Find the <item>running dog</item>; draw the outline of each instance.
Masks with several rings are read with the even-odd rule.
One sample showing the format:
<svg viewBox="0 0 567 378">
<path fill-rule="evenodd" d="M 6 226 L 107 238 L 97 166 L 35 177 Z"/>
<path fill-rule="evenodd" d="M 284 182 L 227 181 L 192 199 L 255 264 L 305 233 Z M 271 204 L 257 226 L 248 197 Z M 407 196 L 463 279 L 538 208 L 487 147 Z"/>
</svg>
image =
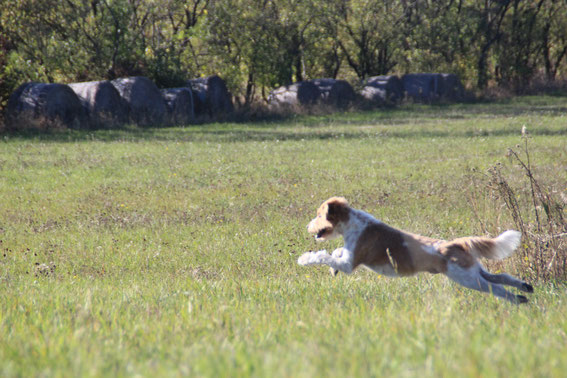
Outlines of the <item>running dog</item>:
<svg viewBox="0 0 567 378">
<path fill-rule="evenodd" d="M 454 281 L 468 288 L 484 292 L 488 292 L 514 303 L 525 303 L 529 301 L 524 295 L 516 295 L 506 290 L 502 285 L 508 285 L 529 293 L 533 292 L 533 286 L 507 274 L 490 274 L 483 267 L 478 259 L 482 257 L 495 260 L 500 260 L 510 256 L 520 244 L 521 233 L 513 230 L 505 231 L 496 238 L 476 237 L 466 237 L 448 241 L 430 238 L 402 231 L 386 225 L 369 214 L 350 207 L 343 197 L 331 197 L 319 207 L 316 217 L 307 226 L 308 231 L 318 241 L 332 240 L 340 236 L 344 237 L 344 246 L 337 249 L 330 255 L 324 250 L 304 253 L 298 260 L 299 265 L 313 265 L 322 264 L 330 266 L 332 272 L 335 276 L 339 271 L 349 274 L 360 265 L 380 274 L 392 277 L 401 277 L 414 275 L 421 272 L 442 273 Z"/>
</svg>

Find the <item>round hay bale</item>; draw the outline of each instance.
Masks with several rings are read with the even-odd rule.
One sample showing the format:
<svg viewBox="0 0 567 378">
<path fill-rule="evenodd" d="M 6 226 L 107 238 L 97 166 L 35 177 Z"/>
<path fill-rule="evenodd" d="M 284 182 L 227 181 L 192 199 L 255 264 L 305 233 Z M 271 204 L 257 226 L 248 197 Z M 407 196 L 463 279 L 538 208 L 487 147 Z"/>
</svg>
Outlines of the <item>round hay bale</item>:
<svg viewBox="0 0 567 378">
<path fill-rule="evenodd" d="M 232 101 L 232 96 L 228 90 L 225 81 L 217 75 L 207 77 L 189 80 L 187 85 L 193 90 L 194 106 L 194 111 L 197 116 L 207 115 L 212 118 L 215 118 L 225 116 L 233 112 L 234 108 Z"/>
<path fill-rule="evenodd" d="M 184 87 L 182 88 L 176 88 L 162 89 L 161 93 L 165 100 L 167 106 L 169 123 L 176 125 L 180 125 L 192 123 L 195 117 L 194 110 L 193 91 L 189 88 Z"/>
<path fill-rule="evenodd" d="M 121 97 L 117 90 L 110 81 L 90 81 L 92 82 L 73 83 L 69 85 L 81 101 L 87 112 L 91 126 L 98 128 L 113 128 L 124 124 L 128 122 L 128 106 Z"/>
<path fill-rule="evenodd" d="M 275 109 L 279 108 L 283 109 L 287 108 L 311 106 L 317 103 L 321 97 L 321 92 L 316 85 L 308 81 L 304 81 L 277 88 L 271 91 L 268 97 L 268 102 L 271 108 Z"/>
<path fill-rule="evenodd" d="M 165 101 L 156 85 L 149 79 L 145 77 L 137 76 L 139 77 L 131 77 L 121 78 L 111 81 L 129 107 L 130 120 L 140 126 L 159 126 L 165 124 L 167 113 L 167 107 Z"/>
<path fill-rule="evenodd" d="M 416 102 L 427 103 L 438 101 L 440 99 L 443 85 L 443 78 L 441 74 L 433 73 L 417 73 L 415 74 L 407 74 L 402 77 L 402 80 L 406 96 Z"/>
<path fill-rule="evenodd" d="M 464 100 L 465 95 L 464 88 L 461 81 L 457 75 L 453 74 L 441 74 L 443 81 L 443 93 L 440 95 L 446 100 L 456 102 Z"/>
<path fill-rule="evenodd" d="M 385 75 L 383 76 L 377 76 L 368 78 L 361 92 L 361 96 L 369 102 L 380 105 L 392 105 L 398 103 L 403 99 L 404 91 L 402 82 L 396 75 Z"/>
<path fill-rule="evenodd" d="M 368 102 L 373 105 L 378 106 L 382 106 L 387 104 L 387 92 L 385 88 L 378 87 L 371 85 L 366 85 L 361 89 L 360 95 Z"/>
<path fill-rule="evenodd" d="M 310 81 L 316 86 L 317 86 L 321 93 L 321 99 L 324 104 L 340 108 L 346 108 L 356 99 L 356 95 L 351 85 L 347 81 L 325 78 L 321 79 L 315 79 Z"/>
<path fill-rule="evenodd" d="M 6 109 L 6 124 L 8 129 L 15 130 L 35 129 L 39 130 L 58 129 L 66 128 L 75 129 L 85 129 L 89 126 L 84 109 L 79 99 L 69 86 L 62 84 L 50 84 L 44 83 L 30 82 L 21 85 L 10 97 Z"/>
</svg>

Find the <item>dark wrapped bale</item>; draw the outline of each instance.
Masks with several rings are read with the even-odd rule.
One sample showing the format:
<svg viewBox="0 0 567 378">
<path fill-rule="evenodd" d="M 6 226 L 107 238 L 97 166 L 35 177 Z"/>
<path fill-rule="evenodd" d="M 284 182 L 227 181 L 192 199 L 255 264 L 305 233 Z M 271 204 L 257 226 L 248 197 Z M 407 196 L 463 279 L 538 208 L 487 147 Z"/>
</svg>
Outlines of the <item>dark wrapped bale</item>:
<svg viewBox="0 0 567 378">
<path fill-rule="evenodd" d="M 217 75 L 207 77 L 189 80 L 187 85 L 193 90 L 194 106 L 194 111 L 196 116 L 208 115 L 209 117 L 214 118 L 226 116 L 234 111 L 234 107 L 232 101 L 232 96 L 228 90 L 225 81 Z"/>
<path fill-rule="evenodd" d="M 195 117 L 194 110 L 193 91 L 189 88 L 182 87 L 184 88 L 175 88 L 163 89 L 161 92 L 165 100 L 167 106 L 169 123 L 176 125 L 180 125 L 192 123 Z"/>
<path fill-rule="evenodd" d="M 418 73 L 416 74 L 407 74 L 402 77 L 402 80 L 406 96 L 416 102 L 429 103 L 437 101 L 440 99 L 443 85 L 443 78 L 441 74 L 429 73 Z"/>
<path fill-rule="evenodd" d="M 422 73 L 417 74 L 408 74 L 403 76 L 402 80 L 407 96 L 417 102 L 423 102 L 428 103 L 441 100 L 450 101 L 461 101 L 464 97 L 464 89 L 460 80 L 456 75 L 452 74 Z"/>
<path fill-rule="evenodd" d="M 119 78 L 111 82 L 118 91 L 123 99 L 129 106 L 130 120 L 140 126 L 159 126 L 165 123 L 167 115 L 167 107 L 165 101 L 156 85 L 147 77 L 137 77 Z"/>
<path fill-rule="evenodd" d="M 365 85 L 360 92 L 361 97 L 365 99 L 369 104 L 377 106 L 383 106 L 388 104 L 387 99 L 387 93 L 386 89 L 370 85 Z"/>
<path fill-rule="evenodd" d="M 355 100 L 356 96 L 354 90 L 350 84 L 343 80 L 330 79 L 319 79 L 311 80 L 312 83 L 317 86 L 321 93 L 321 99 L 324 104 L 340 108 L 346 108 Z"/>
<path fill-rule="evenodd" d="M 67 128 L 74 129 L 85 129 L 89 126 L 85 111 L 78 97 L 69 86 L 62 84 L 52 84 L 31 82 L 20 85 L 10 97 L 6 109 L 6 125 L 8 129 L 14 130 L 35 129 L 42 130 Z"/>
<path fill-rule="evenodd" d="M 88 114 L 90 124 L 94 127 L 99 128 L 113 128 L 124 124 L 128 122 L 128 106 L 122 98 L 117 90 L 110 81 L 94 81 L 90 82 L 86 82 L 69 84 L 70 87 L 80 99 Z"/>
<path fill-rule="evenodd" d="M 402 81 L 396 75 L 386 75 L 384 76 L 380 76 L 370 77 L 366 82 L 361 92 L 361 96 L 368 101 L 374 104 L 381 105 L 390 105 L 398 103 L 403 99 L 404 91 Z"/>
<path fill-rule="evenodd" d="M 277 88 L 271 91 L 268 97 L 269 106 L 273 109 L 291 109 L 295 107 L 302 107 L 311 106 L 317 103 L 321 97 L 321 92 L 317 86 L 311 82 L 307 81 L 304 81 Z"/>
<path fill-rule="evenodd" d="M 206 105 L 206 91 L 203 90 L 195 89 L 191 86 L 190 87 L 192 91 L 193 105 L 194 113 L 195 117 L 198 117 L 206 115 L 212 117 L 212 112 L 209 112 Z M 189 81 L 188 83 L 190 86 L 191 84 Z"/>
<path fill-rule="evenodd" d="M 457 75 L 453 74 L 441 74 L 443 81 L 443 91 L 441 97 L 446 100 L 456 102 L 461 101 L 465 98 L 465 93 L 464 88 L 461 81 Z"/>
</svg>

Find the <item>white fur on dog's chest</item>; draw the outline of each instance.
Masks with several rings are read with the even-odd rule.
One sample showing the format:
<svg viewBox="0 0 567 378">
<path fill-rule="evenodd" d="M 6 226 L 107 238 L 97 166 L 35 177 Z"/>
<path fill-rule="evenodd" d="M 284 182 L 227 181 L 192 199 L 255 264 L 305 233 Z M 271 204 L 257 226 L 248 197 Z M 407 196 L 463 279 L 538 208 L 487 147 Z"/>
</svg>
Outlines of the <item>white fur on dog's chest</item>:
<svg viewBox="0 0 567 378">
<path fill-rule="evenodd" d="M 388 264 L 383 264 L 385 265 L 373 265 L 375 266 L 362 265 L 366 268 L 374 272 L 384 276 L 393 277 L 399 277 L 399 275 L 392 265 Z"/>
</svg>

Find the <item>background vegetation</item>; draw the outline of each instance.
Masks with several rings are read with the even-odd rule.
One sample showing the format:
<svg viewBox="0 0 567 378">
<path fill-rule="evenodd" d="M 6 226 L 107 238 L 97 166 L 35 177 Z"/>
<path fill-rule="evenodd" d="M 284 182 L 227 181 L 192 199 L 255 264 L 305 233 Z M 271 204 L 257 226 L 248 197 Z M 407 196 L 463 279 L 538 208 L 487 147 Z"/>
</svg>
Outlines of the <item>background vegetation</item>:
<svg viewBox="0 0 567 378">
<path fill-rule="evenodd" d="M 245 104 L 266 97 L 270 88 L 307 78 L 327 77 L 348 79 L 353 83 L 373 75 L 415 72 L 446 72 L 458 74 L 470 89 L 483 89 L 489 86 L 497 86 L 521 93 L 538 81 L 551 82 L 565 77 L 567 45 L 567 2 L 563 0 L 459 0 L 421 1 L 364 0 L 96 0 L 21 0 L 0 2 L 0 109 L 17 85 L 30 80 L 63 83 L 116 78 L 120 76 L 143 75 L 150 77 L 161 87 L 179 86 L 186 78 L 219 73 L 225 79 L 239 102 Z"/>
<path fill-rule="evenodd" d="M 567 203 L 567 146 L 564 97 L 524 97 L 500 103 L 435 106 L 408 105 L 380 111 L 290 118 L 282 122 L 228 123 L 169 128 L 147 128 L 4 135 L 0 145 L 0 376 L 14 376 L 306 376 L 504 376 L 563 377 L 567 368 L 567 308 L 564 267 L 567 260 L 567 238 L 557 222 Z M 295 261 L 303 251 L 337 247 L 341 241 L 317 244 L 304 228 L 321 202 L 332 195 L 345 195 L 352 204 L 397 227 L 430 236 L 448 238 L 474 234 L 493 235 L 512 227 L 524 231 L 522 247 L 512 258 L 489 266 L 491 271 L 506 271 L 529 280 L 536 288 L 527 305 L 515 306 L 490 296 L 460 287 L 443 276 L 423 275 L 402 279 L 387 279 L 364 270 L 332 278 L 324 267 L 301 268 Z M 525 162 L 523 147 L 527 139 L 531 172 L 543 190 L 558 200 L 551 219 L 538 201 L 539 215 L 535 216 L 529 179 L 508 148 L 512 147 Z M 509 212 L 506 194 L 499 189 L 506 181 L 517 207 Z M 499 168 L 499 180 L 492 181 L 494 168 Z M 530 139 L 520 135 L 525 125 Z"/>
</svg>

